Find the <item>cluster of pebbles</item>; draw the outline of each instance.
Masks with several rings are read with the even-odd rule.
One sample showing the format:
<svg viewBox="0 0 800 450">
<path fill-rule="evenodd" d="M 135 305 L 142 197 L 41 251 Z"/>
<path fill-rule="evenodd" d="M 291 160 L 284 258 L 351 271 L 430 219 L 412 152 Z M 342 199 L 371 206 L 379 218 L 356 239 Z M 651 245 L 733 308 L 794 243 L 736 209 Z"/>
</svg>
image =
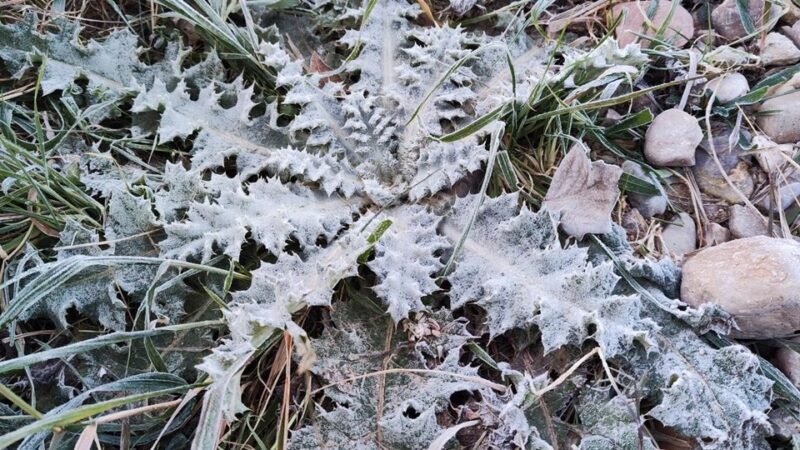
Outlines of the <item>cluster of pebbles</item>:
<svg viewBox="0 0 800 450">
<path fill-rule="evenodd" d="M 800 73 L 769 88 L 760 103 L 745 102 L 730 109 L 740 116 L 738 125 L 733 127 L 694 105 L 659 110 L 645 135 L 644 157 L 656 169 L 672 168 L 677 175 L 664 178 L 665 188 L 660 196 L 627 195 L 630 207 L 622 223 L 635 237 L 651 217 L 666 219 L 658 239 L 662 251 L 683 263 L 681 298 L 693 307 L 712 302 L 722 306 L 736 319 L 739 329 L 732 334 L 737 338 L 760 339 L 788 337 L 800 332 L 800 243 L 789 231 L 800 226 L 797 210 L 800 206 L 800 171 L 798 147 L 800 140 Z M 747 55 L 746 72 L 726 71 L 707 75 L 702 87 L 709 102 L 722 107 L 733 105 L 761 80 L 800 62 L 800 10 L 788 0 L 783 7 L 763 0 L 744 1 L 754 32 L 748 34 L 736 0 L 726 0 L 715 6 L 709 17 L 713 30 L 680 4 L 661 0 L 649 21 L 644 14 L 649 2 L 628 2 L 614 6 L 615 13 L 626 12 L 615 33 L 622 45 L 638 41 L 645 47 L 649 41 L 641 36 L 656 37 L 657 29 L 663 32 L 658 37 L 698 55 L 713 41 L 715 54 Z M 800 382 L 800 354 L 784 349 L 777 354 L 778 363 L 796 383 Z M 654 178 L 630 160 L 622 166 L 625 172 L 641 178 Z M 665 217 L 668 203 L 686 211 Z"/>
</svg>

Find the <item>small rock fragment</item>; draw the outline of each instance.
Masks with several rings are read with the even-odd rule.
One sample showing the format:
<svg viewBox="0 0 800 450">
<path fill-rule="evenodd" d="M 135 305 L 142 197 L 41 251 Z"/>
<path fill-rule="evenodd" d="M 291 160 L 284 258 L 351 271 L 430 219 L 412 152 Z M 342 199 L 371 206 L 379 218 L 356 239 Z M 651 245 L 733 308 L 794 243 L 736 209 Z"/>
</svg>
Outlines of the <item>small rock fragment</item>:
<svg viewBox="0 0 800 450">
<path fill-rule="evenodd" d="M 758 57 L 739 48 L 735 48 L 727 45 L 722 45 L 715 48 L 706 54 L 705 59 L 717 65 L 731 67 L 746 64 L 755 63 L 758 61 Z"/>
<path fill-rule="evenodd" d="M 760 54 L 762 64 L 765 66 L 779 66 L 793 64 L 800 61 L 800 51 L 789 38 L 779 33 L 771 32 L 766 36 L 763 47 Z"/>
<path fill-rule="evenodd" d="M 704 193 L 717 197 L 730 203 L 738 203 L 744 201 L 742 195 L 747 198 L 751 196 L 755 187 L 754 181 L 749 172 L 747 163 L 740 161 L 736 153 L 718 154 L 718 158 L 722 167 L 726 172 L 731 183 L 726 180 L 713 157 L 702 151 L 698 151 L 696 158 L 697 163 L 692 170 L 698 185 Z"/>
<path fill-rule="evenodd" d="M 762 169 L 767 173 L 777 173 L 783 166 L 787 164 L 787 160 L 793 157 L 795 147 L 791 144 L 777 144 L 766 136 L 758 135 L 752 139 L 757 151 L 755 158 Z"/>
<path fill-rule="evenodd" d="M 800 91 L 796 91 L 800 86 L 800 77 L 796 76 L 768 94 L 773 97 L 763 102 L 757 110 L 761 113 L 757 119 L 758 126 L 774 141 L 779 144 L 793 143 L 800 140 Z"/>
<path fill-rule="evenodd" d="M 683 266 L 681 300 L 694 307 L 707 303 L 716 303 L 734 317 L 739 328 L 731 334 L 740 338 L 762 339 L 788 336 L 800 328 L 800 244 L 792 240 L 757 236 L 732 241 L 702 250 L 688 259 Z"/>
<path fill-rule="evenodd" d="M 747 206 L 741 205 L 732 205 L 729 209 L 729 228 L 732 236 L 736 239 L 758 236 L 766 236 L 768 233 L 767 220 L 760 213 Z"/>
<path fill-rule="evenodd" d="M 798 385 L 800 384 L 800 353 L 792 349 L 784 347 L 781 347 L 774 356 L 774 362 L 777 368 L 781 370 L 793 384 Z M 800 341 L 796 337 L 793 341 L 800 343 Z"/>
<path fill-rule="evenodd" d="M 650 218 L 656 215 L 662 214 L 666 211 L 667 205 L 667 199 L 662 191 L 659 195 L 651 196 L 630 192 L 626 196 L 633 207 L 645 218 Z M 623 172 L 641 179 L 651 181 L 651 183 L 660 189 L 660 182 L 652 175 L 647 175 L 640 165 L 635 162 L 630 160 L 625 160 L 622 165 Z"/>
<path fill-rule="evenodd" d="M 647 229 L 647 222 L 640 212 L 636 208 L 632 208 L 625 213 L 622 218 L 622 226 L 625 230 L 629 240 L 637 240 L 643 236 Z"/>
<path fill-rule="evenodd" d="M 800 205 L 800 182 L 793 182 L 778 188 L 778 195 L 780 198 L 780 210 L 784 210 L 793 205 Z M 769 210 L 772 203 L 769 194 L 759 202 L 757 205 L 765 210 Z M 779 209 L 773 206 L 772 211 L 777 212 Z"/>
<path fill-rule="evenodd" d="M 626 14 L 617 27 L 615 32 L 621 48 L 638 40 L 640 34 L 650 37 L 656 36 L 658 31 L 670 16 L 673 5 L 672 1 L 660 0 L 654 15 L 650 21 L 656 28 L 646 27 L 646 13 L 653 5 L 654 1 L 644 2 L 628 2 L 615 5 L 612 9 L 612 14 L 615 18 L 624 13 Z M 677 47 L 683 47 L 694 34 L 694 22 L 692 16 L 685 8 L 678 4 L 675 8 L 670 21 L 666 28 L 663 39 L 672 42 Z M 644 41 L 641 46 L 648 47 L 650 41 Z"/>
<path fill-rule="evenodd" d="M 731 237 L 731 234 L 729 230 L 723 226 L 712 222 L 707 225 L 704 235 L 705 246 L 712 246 L 720 244 L 729 241 Z"/>
<path fill-rule="evenodd" d="M 716 33 L 728 40 L 735 40 L 744 37 L 748 34 L 742 22 L 737 3 L 737 0 L 725 0 L 713 10 L 711 17 L 712 21 L 712 25 Z M 747 0 L 747 10 L 750 21 L 756 29 L 762 22 L 762 18 L 765 8 L 765 0 Z"/>
<path fill-rule="evenodd" d="M 780 29 L 785 35 L 791 39 L 795 46 L 800 46 L 800 20 L 791 26 L 784 26 Z"/>
<path fill-rule="evenodd" d="M 741 127 L 735 128 L 724 122 L 718 121 L 712 121 L 710 128 L 710 135 L 706 135 L 699 145 L 709 155 L 715 152 L 718 154 L 727 154 L 733 152 L 739 154 L 746 150 L 741 144 L 741 138 L 749 139 L 750 135 L 749 132 Z"/>
<path fill-rule="evenodd" d="M 784 3 L 785 9 L 782 16 L 781 15 L 781 20 L 786 23 L 793 24 L 800 20 L 800 7 L 796 6 L 793 1 L 789 1 Z"/>
<path fill-rule="evenodd" d="M 696 226 L 691 216 L 686 213 L 680 213 L 671 224 L 665 226 L 662 232 L 661 236 L 665 252 L 671 254 L 674 258 L 679 259 L 696 249 Z"/>
<path fill-rule="evenodd" d="M 703 131 L 693 116 L 683 111 L 676 109 L 670 109 L 661 113 L 655 118 L 646 132 L 645 141 L 645 155 L 649 162 L 657 166 L 674 167 L 686 167 L 695 165 L 695 151 L 703 138 Z"/>
<path fill-rule="evenodd" d="M 748 81 L 742 74 L 737 72 L 724 75 L 710 81 L 706 85 L 706 90 L 715 93 L 716 100 L 721 103 L 727 103 L 748 93 L 750 89 Z"/>
</svg>

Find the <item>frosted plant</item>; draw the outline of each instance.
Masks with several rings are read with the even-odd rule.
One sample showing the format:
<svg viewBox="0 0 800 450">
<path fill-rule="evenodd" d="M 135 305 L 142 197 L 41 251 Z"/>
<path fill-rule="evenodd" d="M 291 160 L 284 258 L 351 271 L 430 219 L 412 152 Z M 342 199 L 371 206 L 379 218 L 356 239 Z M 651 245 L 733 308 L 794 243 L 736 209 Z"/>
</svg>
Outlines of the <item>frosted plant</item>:
<svg viewBox="0 0 800 450">
<path fill-rule="evenodd" d="M 167 230 L 169 237 L 160 244 L 165 255 L 183 258 L 201 253 L 203 261 L 210 258 L 216 245 L 223 249 L 223 253 L 234 258 L 238 257 L 246 235 L 250 233 L 253 239 L 275 255 L 280 255 L 287 240 L 291 238 L 297 239 L 303 246 L 313 246 L 317 238 L 324 237 L 329 240 L 341 230 L 342 226 L 350 222 L 353 213 L 357 212 L 358 203 L 314 192 L 305 186 L 297 184 L 282 184 L 278 179 L 272 179 L 267 182 L 261 180 L 248 184 L 245 192 L 240 179 L 214 175 L 206 185 L 206 191 L 213 199 L 207 197 L 203 203 L 193 203 L 187 213 L 185 221 L 167 225 Z"/>
<path fill-rule="evenodd" d="M 758 358 L 742 346 L 736 345 L 716 350 L 711 348 L 686 327 L 667 324 L 659 335 L 657 341 L 660 350 L 652 355 L 646 370 L 649 381 L 659 387 L 662 397 L 660 403 L 647 414 L 686 435 L 696 439 L 701 448 L 708 449 L 730 448 L 741 449 L 765 448 L 765 437 L 772 432 L 766 413 L 769 408 L 772 382 L 760 374 Z"/>
<path fill-rule="evenodd" d="M 103 230 L 92 230 L 71 221 L 63 231 L 54 262 L 44 263 L 29 252 L 17 266 L 22 273 L 36 275 L 71 264 L 81 268 L 36 303 L 22 304 L 30 290 L 48 288 L 42 276 L 23 277 L 0 322 L 46 316 L 64 329 L 66 312 L 71 306 L 108 329 L 127 329 L 125 298 L 151 309 L 162 320 L 180 318 L 186 272 L 167 272 L 175 284 L 152 290 L 160 273 L 156 265 L 76 265 L 96 256 L 186 260 L 185 267 L 243 259 L 243 247 L 261 247 L 270 255 L 242 276 L 251 283 L 225 297 L 224 319 L 230 334 L 196 367 L 209 376 L 193 448 L 215 449 L 226 425 L 243 412 L 241 377 L 255 356 L 283 334 L 293 339 L 296 367 L 308 368 L 321 385 L 313 419 L 295 424 L 289 442 L 292 448 L 426 448 L 455 426 L 476 427 L 486 438 L 484 444 L 500 448 L 654 448 L 656 443 L 642 432 L 645 419 L 655 419 L 707 448 L 761 448 L 769 434 L 770 382 L 759 373 L 758 359 L 739 345 L 714 350 L 696 333 L 722 329 L 726 319 L 714 311 L 687 311 L 669 295 L 677 283 L 678 269 L 669 263 L 636 260 L 610 216 L 618 194 L 618 169 L 591 160 L 581 146 L 567 155 L 555 175 L 542 212 L 520 207 L 517 193 L 450 199 L 454 184 L 485 167 L 487 127 L 513 104 L 527 103 L 543 83 L 557 83 L 579 93 L 603 89 L 599 98 L 608 97 L 648 60 L 635 45 L 622 50 L 611 40 L 591 52 L 570 52 L 560 74 L 545 69 L 549 49 L 510 36 L 492 37 L 447 25 L 422 27 L 419 6 L 399 0 L 378 0 L 372 7 L 319 0 L 310 4 L 335 11 L 339 21 L 350 24 L 336 44 L 354 52 L 334 74 L 309 71 L 277 41 L 253 35 L 263 65 L 276 75 L 277 95 L 269 101 L 242 77 L 226 83 L 214 52 L 201 64 L 182 70 L 184 50 L 173 44 L 162 61 L 148 65 L 139 61 L 134 36 L 122 30 L 101 41 L 78 42 L 76 27 L 63 22 L 42 35 L 34 20 L 0 27 L 0 57 L 17 79 L 43 64 L 43 96 L 58 90 L 78 95 L 78 79 L 88 80 L 90 104 L 111 106 L 132 115 L 131 137 L 167 146 L 179 140 L 188 150 L 180 163 L 167 163 L 161 175 L 130 165 L 119 168 L 114 154 L 80 144 L 63 151 L 61 157 L 77 164 L 84 187 L 108 201 Z M 577 354 L 591 347 L 618 378 L 619 392 L 589 373 L 576 373 L 563 388 L 581 392 L 569 398 L 569 410 L 548 411 L 537 392 L 550 382 L 547 373 L 524 373 L 475 350 L 481 336 L 471 336 L 461 310 L 482 309 L 486 322 L 469 324 L 492 339 L 530 331 L 546 358 L 560 352 Z M 330 314 L 320 337 L 311 339 L 294 319 L 309 306 Z M 540 423 L 557 422 L 565 411 L 579 418 L 566 446 L 555 433 L 542 433 Z M 561 244 L 558 227 L 577 238 L 603 232 L 610 256 L 585 244 Z M 468 395 L 474 410 L 451 411 L 453 394 Z M 630 290 L 615 273 L 615 264 L 641 287 Z M 94 370 L 103 354 L 97 353 L 84 364 Z M 495 372 L 480 373 L 475 356 Z M 180 370 L 180 361 L 168 361 L 167 370 Z M 92 120 L 106 117 L 111 109 L 102 109 Z"/>
<path fill-rule="evenodd" d="M 469 338 L 462 322 L 446 322 L 442 315 L 428 317 L 420 316 L 418 324 L 430 332 L 414 336 L 414 352 L 401 350 L 399 335 L 394 338 L 389 348 L 393 349 L 391 357 L 381 357 L 387 338 L 387 322 L 375 319 L 369 308 L 351 301 L 338 306 L 332 316 L 335 327 L 326 328 L 323 337 L 312 341 L 318 358 L 311 370 L 333 386 L 324 392 L 338 405 L 331 411 L 318 407 L 315 424 L 293 433 L 290 447 L 301 449 L 324 448 L 345 448 L 371 449 L 382 443 L 390 448 L 425 448 L 444 430 L 436 418 L 447 408 L 451 395 L 460 392 L 473 396 L 482 407 L 479 411 L 491 440 L 501 447 L 514 443 L 529 448 L 550 448 L 537 439 L 536 434 L 524 421 L 515 420 L 520 412 L 510 405 L 510 395 L 497 392 L 488 381 L 478 375 L 477 368 L 459 363 L 459 351 Z M 381 376 L 375 372 L 400 366 L 403 370 Z"/>
<path fill-rule="evenodd" d="M 409 18 L 419 14 L 419 8 L 397 1 L 378 1 L 361 28 L 346 31 L 341 42 L 351 48 L 359 48 L 359 55 L 345 65 L 345 70 L 358 74 L 358 81 L 347 87 L 335 82 L 325 82 L 320 74 L 297 84 L 292 76 L 284 77 L 292 83 L 286 101 L 304 107 L 288 127 L 293 139 L 305 143 L 307 151 L 332 156 L 347 163 L 363 182 L 366 192 L 376 203 L 385 203 L 405 192 L 416 200 L 450 187 L 467 173 L 477 170 L 487 155 L 476 135 L 453 142 L 438 141 L 430 138 L 454 131 L 477 119 L 474 110 L 480 110 L 495 82 L 507 75 L 504 45 L 496 46 L 495 50 L 473 55 L 472 50 L 481 46 L 492 47 L 484 36 L 470 34 L 451 26 L 425 27 L 414 26 Z M 532 58 L 525 64 L 540 65 L 540 60 Z M 266 54 L 273 55 L 275 48 L 264 48 Z"/>
<path fill-rule="evenodd" d="M 37 275 L 22 285 L 18 296 L 22 298 L 26 289 L 41 289 L 36 278 L 51 279 L 57 274 L 65 280 L 45 298 L 27 305 L 19 315 L 22 320 L 34 317 L 48 317 L 61 328 L 67 328 L 66 315 L 68 310 L 73 307 L 80 313 L 95 320 L 108 329 L 125 330 L 127 308 L 120 298 L 123 294 L 137 298 L 141 297 L 153 281 L 155 267 L 136 265 L 95 265 L 69 276 L 69 265 L 80 264 L 81 258 L 88 256 L 154 256 L 158 250 L 144 233 L 154 231 L 155 217 L 151 214 L 149 201 L 121 191 L 111 198 L 108 209 L 111 219 L 105 226 L 106 237 L 112 240 L 120 240 L 103 249 L 98 245 L 100 238 L 95 232 L 70 219 L 61 234 L 60 246 L 55 262 L 44 263 L 36 257 L 39 266 L 30 268 Z"/>
<path fill-rule="evenodd" d="M 556 224 L 548 212 L 533 213 L 525 207 L 518 213 L 516 195 L 509 194 L 493 199 L 487 199 L 480 208 L 450 276 L 453 308 L 473 302 L 485 309 L 488 315 L 487 325 L 491 334 L 496 336 L 514 328 L 525 328 L 535 324 L 541 331 L 545 352 L 567 345 L 581 345 L 585 339 L 594 338 L 609 357 L 625 352 L 636 340 L 646 344 L 652 322 L 641 316 L 641 303 L 639 297 L 614 294 L 618 279 L 610 262 L 594 266 L 589 263 L 586 249 L 575 246 L 563 248 L 557 239 Z M 479 197 L 458 200 L 443 230 L 454 244 L 459 240 L 461 230 L 466 229 Z"/>
<path fill-rule="evenodd" d="M 443 267 L 437 252 L 449 247 L 448 240 L 434 232 L 440 219 L 419 206 L 407 206 L 395 209 L 388 214 L 377 216 L 389 223 L 389 227 L 381 236 L 375 246 L 375 257 L 367 264 L 380 281 L 373 289 L 388 305 L 388 311 L 397 323 L 407 317 L 410 311 L 418 312 L 425 309 L 421 299 L 439 289 L 431 276 L 440 271 Z M 397 267 L 403 267 L 403 271 L 398 271 Z"/>
<path fill-rule="evenodd" d="M 222 76 L 222 67 L 216 53 L 211 52 L 205 61 L 189 69 L 181 67 L 190 50 L 182 47 L 179 43 L 169 43 L 162 61 L 149 65 L 141 62 L 137 51 L 138 38 L 126 28 L 114 32 L 101 41 L 91 40 L 87 43 L 81 43 L 79 37 L 80 27 L 77 22 L 57 19 L 55 31 L 38 32 L 39 23 L 36 14 L 28 14 L 24 20 L 14 24 L 0 24 L 0 60 L 4 62 L 14 78 L 20 78 L 36 64 L 44 66 L 41 82 L 42 93 L 46 95 L 56 90 L 80 92 L 81 88 L 75 83 L 79 77 L 88 80 L 87 93 L 101 108 L 90 116 L 98 121 L 109 113 L 107 107 L 124 97 L 136 92 L 138 86 L 152 86 L 156 79 L 163 83 L 174 84 L 179 79 L 198 87 Z"/>
<path fill-rule="evenodd" d="M 656 450 L 658 447 L 651 437 L 646 435 L 642 432 L 643 420 L 639 415 L 638 406 L 634 400 L 615 394 L 611 387 L 589 386 L 587 392 L 582 396 L 579 408 L 580 419 L 587 432 L 580 443 L 580 450 L 603 450 L 613 448 L 641 448 L 647 450 Z"/>
</svg>

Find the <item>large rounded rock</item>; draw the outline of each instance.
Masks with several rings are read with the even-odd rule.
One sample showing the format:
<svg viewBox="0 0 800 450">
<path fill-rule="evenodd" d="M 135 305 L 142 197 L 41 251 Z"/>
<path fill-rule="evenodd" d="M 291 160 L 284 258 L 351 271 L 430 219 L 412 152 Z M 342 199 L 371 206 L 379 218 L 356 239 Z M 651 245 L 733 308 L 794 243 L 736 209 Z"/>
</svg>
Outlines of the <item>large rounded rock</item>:
<svg viewBox="0 0 800 450">
<path fill-rule="evenodd" d="M 645 156 L 649 162 L 657 166 L 680 167 L 694 166 L 695 162 L 695 150 L 703 139 L 703 132 L 696 119 L 691 115 L 678 109 L 669 109 L 657 115 L 646 132 L 644 150 Z"/>
<path fill-rule="evenodd" d="M 612 9 L 612 16 L 617 17 L 625 12 L 625 17 L 616 28 L 616 34 L 620 47 L 624 47 L 638 40 L 640 34 L 651 37 L 656 36 L 657 32 L 670 17 L 673 1 L 660 0 L 651 21 L 656 28 L 646 26 L 645 13 L 652 7 L 654 2 L 627 2 L 615 5 Z M 676 47 L 683 47 L 694 34 L 694 24 L 692 16 L 685 8 L 677 4 L 664 34 L 664 39 L 673 43 Z M 645 41 L 641 46 L 648 47 L 650 42 Z"/>
<path fill-rule="evenodd" d="M 684 264 L 681 291 L 682 300 L 692 306 L 696 307 L 706 303 L 718 304 L 734 317 L 740 329 L 732 333 L 735 337 L 761 339 L 787 336 L 800 329 L 800 244 L 792 240 L 759 236 L 732 241 L 700 251 Z"/>
</svg>

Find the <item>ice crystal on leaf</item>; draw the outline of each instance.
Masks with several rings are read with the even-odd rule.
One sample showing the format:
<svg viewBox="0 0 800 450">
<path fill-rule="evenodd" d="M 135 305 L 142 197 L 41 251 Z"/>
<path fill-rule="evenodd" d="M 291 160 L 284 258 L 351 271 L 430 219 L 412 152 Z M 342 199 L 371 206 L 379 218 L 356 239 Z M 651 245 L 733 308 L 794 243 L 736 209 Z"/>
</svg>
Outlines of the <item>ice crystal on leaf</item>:
<svg viewBox="0 0 800 450">
<path fill-rule="evenodd" d="M 659 383 L 662 396 L 660 403 L 648 413 L 652 417 L 688 436 L 694 437 L 703 449 L 718 449 L 723 448 L 746 449 L 766 448 L 764 438 L 772 431 L 766 413 L 769 408 L 772 382 L 759 373 L 759 362 L 757 357 L 744 347 L 737 345 L 716 349 L 711 348 L 690 330 L 672 325 L 664 328 L 657 341 L 661 351 L 651 356 L 653 362 L 648 371 L 650 377 Z"/>
<path fill-rule="evenodd" d="M 325 196 L 299 184 L 284 184 L 275 178 L 268 181 L 259 180 L 246 185 L 246 190 L 239 178 L 230 178 L 215 174 L 207 184 L 206 191 L 209 195 L 202 203 L 198 202 L 193 203 L 187 213 L 185 221 L 170 224 L 166 227 L 169 237 L 159 245 L 166 255 L 184 258 L 199 254 L 205 261 L 214 254 L 214 247 L 218 246 L 225 255 L 237 258 L 247 235 L 275 255 L 280 255 L 287 241 L 292 237 L 303 245 L 313 245 L 319 237 L 330 239 L 338 233 L 344 225 L 350 222 L 358 204 L 354 201 Z"/>
<path fill-rule="evenodd" d="M 637 296 L 615 295 L 614 290 L 618 280 L 610 262 L 594 265 L 589 263 L 586 249 L 575 246 L 563 248 L 557 238 L 556 223 L 548 212 L 534 213 L 525 208 L 518 212 L 516 195 L 509 194 L 493 199 L 488 199 L 481 205 L 455 264 L 455 270 L 448 278 L 452 284 L 451 294 L 454 308 L 473 302 L 487 310 L 489 331 L 496 336 L 514 328 L 525 328 L 536 324 L 542 332 L 542 341 L 547 352 L 565 345 L 581 345 L 586 339 L 593 338 L 610 357 L 630 349 L 634 341 L 646 341 L 652 322 L 640 316 L 641 304 Z M 458 242 L 461 232 L 467 228 L 475 208 L 479 206 L 478 196 L 457 201 L 445 225 L 446 234 L 453 243 Z"/>
<path fill-rule="evenodd" d="M 289 447 L 300 449 L 323 448 L 346 448 L 371 449 L 382 444 L 390 448 L 427 448 L 443 430 L 437 418 L 446 411 L 451 395 L 460 392 L 470 395 L 486 409 L 485 426 L 495 422 L 494 427 L 486 431 L 488 435 L 501 434 L 509 441 L 497 442 L 501 446 L 514 442 L 524 444 L 531 432 L 525 423 L 508 421 L 516 417 L 513 411 L 501 411 L 511 400 L 492 388 L 492 384 L 480 377 L 476 368 L 459 362 L 459 351 L 469 338 L 462 322 L 447 322 L 444 317 L 420 317 L 420 321 L 436 325 L 437 333 L 417 337 L 413 352 L 401 349 L 399 336 L 391 340 L 390 355 L 385 355 L 390 319 L 376 320 L 371 309 L 354 301 L 337 305 L 331 322 L 320 338 L 312 341 L 318 358 L 311 370 L 331 385 L 324 393 L 337 404 L 330 412 L 318 406 L 314 424 L 294 433 Z M 385 374 L 380 371 L 395 368 L 401 369 Z M 431 353 L 425 349 L 437 349 Z"/>
<path fill-rule="evenodd" d="M 102 101 L 107 105 L 135 92 L 142 87 L 150 87 L 156 82 L 172 84 L 181 79 L 195 87 L 203 86 L 222 75 L 222 68 L 216 53 L 211 52 L 206 60 L 188 69 L 183 69 L 182 64 L 191 50 L 182 47 L 179 40 L 168 45 L 164 57 L 158 62 L 149 65 L 142 62 L 139 57 L 137 37 L 126 28 L 115 31 L 101 41 L 93 40 L 84 43 L 79 40 L 80 25 L 76 22 L 61 19 L 55 20 L 55 27 L 48 25 L 50 31 L 38 32 L 39 22 L 36 14 L 27 14 L 25 19 L 15 24 L 0 24 L 0 57 L 14 78 L 20 78 L 33 67 L 40 64 L 43 68 L 41 83 L 42 93 L 48 94 L 56 90 L 82 91 L 76 82 L 79 78 L 87 80 L 87 93 L 99 106 Z M 92 116 L 95 120 L 102 119 L 107 112 L 96 111 Z"/>
</svg>

